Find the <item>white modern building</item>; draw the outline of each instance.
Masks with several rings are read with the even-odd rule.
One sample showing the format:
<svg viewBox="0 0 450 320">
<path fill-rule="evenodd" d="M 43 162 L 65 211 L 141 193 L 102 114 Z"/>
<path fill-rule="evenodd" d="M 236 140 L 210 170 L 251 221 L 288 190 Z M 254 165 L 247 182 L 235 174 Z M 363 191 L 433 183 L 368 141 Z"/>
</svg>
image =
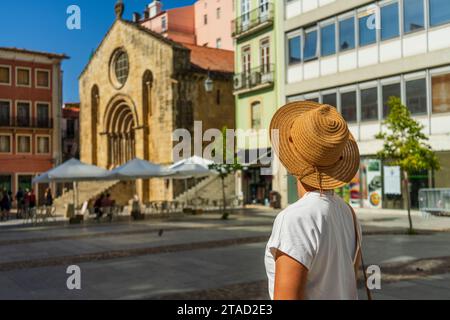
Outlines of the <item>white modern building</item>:
<svg viewBox="0 0 450 320">
<path fill-rule="evenodd" d="M 420 172 L 413 176 L 411 193 L 413 205 L 417 205 L 417 189 L 425 187 L 450 187 L 450 0 L 388 0 L 384 1 L 362 0 L 284 0 L 285 71 L 282 89 L 283 102 L 302 100 L 312 100 L 336 106 L 348 122 L 352 133 L 358 141 L 362 157 L 362 170 L 347 193 L 355 205 L 374 207 L 402 207 L 401 197 L 384 193 L 383 165 L 375 160 L 374 156 L 383 144 L 374 137 L 382 128 L 382 122 L 388 110 L 387 101 L 390 96 L 398 96 L 418 121 L 423 124 L 430 139 L 429 143 L 437 153 L 442 165 L 441 172 Z M 290 202 L 295 201 L 295 180 L 289 177 L 287 186 Z"/>
</svg>

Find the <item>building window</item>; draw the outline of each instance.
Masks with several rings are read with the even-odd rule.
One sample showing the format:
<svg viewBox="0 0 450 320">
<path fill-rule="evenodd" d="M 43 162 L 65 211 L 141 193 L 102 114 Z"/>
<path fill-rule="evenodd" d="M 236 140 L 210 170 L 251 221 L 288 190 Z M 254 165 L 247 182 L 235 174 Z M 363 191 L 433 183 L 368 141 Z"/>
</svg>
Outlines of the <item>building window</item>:
<svg viewBox="0 0 450 320">
<path fill-rule="evenodd" d="M 372 44 L 376 42 L 376 28 L 374 24 L 375 24 L 375 15 L 376 14 L 367 12 L 364 16 L 363 16 L 358 19 L 359 25 L 359 44 L 360 46 L 364 46 Z"/>
<path fill-rule="evenodd" d="M 24 153 L 28 154 L 31 153 L 31 136 L 19 135 L 17 137 L 17 153 Z"/>
<path fill-rule="evenodd" d="M 36 70 L 36 87 L 39 88 L 50 88 L 50 72 L 47 70 Z"/>
<path fill-rule="evenodd" d="M 383 118 L 386 118 L 390 112 L 388 103 L 390 98 L 393 97 L 401 98 L 401 87 L 400 83 L 396 83 L 394 84 L 387 84 L 382 86 L 383 106 Z"/>
<path fill-rule="evenodd" d="M 33 176 L 29 175 L 19 175 L 18 178 L 18 184 L 17 189 L 21 189 L 24 191 L 31 190 L 32 188 L 32 182 Z"/>
<path fill-rule="evenodd" d="M 166 16 L 163 16 L 161 19 L 161 28 L 163 32 L 167 31 L 167 20 Z"/>
<path fill-rule="evenodd" d="M 444 75 L 432 76 L 432 99 L 433 103 L 432 112 L 435 113 L 441 113 L 450 112 L 450 74 L 446 74 Z"/>
<path fill-rule="evenodd" d="M 219 6 L 216 10 L 216 17 L 217 19 L 221 19 L 221 9 Z"/>
<path fill-rule="evenodd" d="M 257 130 L 259 130 L 261 127 L 261 103 L 259 102 L 255 102 L 251 104 L 251 125 L 252 129 Z"/>
<path fill-rule="evenodd" d="M 113 84 L 118 88 L 122 87 L 126 82 L 128 78 L 129 74 L 129 58 L 127 53 L 124 50 L 120 49 L 114 52 L 110 71 L 112 76 Z"/>
<path fill-rule="evenodd" d="M 361 92 L 361 121 L 369 121 L 378 120 L 378 92 L 377 88 L 371 88 L 367 89 L 362 89 Z"/>
<path fill-rule="evenodd" d="M 20 127 L 29 127 L 31 123 L 31 120 L 30 103 L 26 102 L 18 102 L 17 104 L 16 117 L 17 115 L 16 124 Z"/>
<path fill-rule="evenodd" d="M 321 27 L 321 55 L 324 56 L 332 55 L 336 53 L 336 28 L 334 23 L 329 25 Z"/>
<path fill-rule="evenodd" d="M 207 25 L 208 23 L 208 17 L 205 13 L 204 18 L 204 25 Z"/>
<path fill-rule="evenodd" d="M 16 71 L 16 85 L 19 86 L 30 87 L 31 85 L 31 80 L 30 69 L 24 68 L 17 68 Z"/>
<path fill-rule="evenodd" d="M 0 190 L 5 190 L 13 192 L 12 191 L 12 176 L 10 175 L 0 175 Z"/>
<path fill-rule="evenodd" d="M 66 138 L 71 139 L 73 139 L 75 136 L 75 120 L 73 119 L 67 119 L 66 122 Z"/>
<path fill-rule="evenodd" d="M 260 41 L 260 51 L 261 57 L 260 55 L 261 61 L 261 72 L 266 73 L 270 72 L 270 40 L 267 38 Z"/>
<path fill-rule="evenodd" d="M 424 29 L 424 0 L 404 0 L 404 32 L 406 33 L 413 32 L 419 30 Z"/>
<path fill-rule="evenodd" d="M 324 94 L 322 97 L 322 103 L 325 104 L 330 105 L 334 107 L 338 106 L 337 105 L 337 95 L 336 93 L 332 93 L 330 94 Z"/>
<path fill-rule="evenodd" d="M 346 19 L 339 22 L 339 45 L 340 51 L 350 50 L 355 48 L 355 21 L 354 16 L 350 18 Z"/>
<path fill-rule="evenodd" d="M 315 29 L 308 31 L 305 32 L 305 44 L 304 49 L 303 58 L 305 61 L 313 59 L 317 57 L 317 31 L 318 30 Z"/>
<path fill-rule="evenodd" d="M 219 88 L 216 92 L 216 104 L 219 105 L 221 104 L 221 91 Z"/>
<path fill-rule="evenodd" d="M 0 153 L 10 153 L 12 152 L 11 147 L 11 136 L 9 135 L 0 135 Z"/>
<path fill-rule="evenodd" d="M 38 136 L 37 139 L 37 153 L 40 154 L 49 154 L 50 152 L 50 137 L 46 136 Z"/>
<path fill-rule="evenodd" d="M 289 52 L 289 65 L 296 64 L 301 62 L 301 36 L 297 36 L 293 37 L 288 40 Z"/>
<path fill-rule="evenodd" d="M 356 91 L 351 91 L 353 92 L 349 92 L 343 93 L 341 95 L 341 109 L 343 118 L 348 122 L 356 122 L 357 120 L 357 100 Z"/>
<path fill-rule="evenodd" d="M 0 66 L 0 85 L 11 85 L 11 68 L 8 66 Z"/>
<path fill-rule="evenodd" d="M 411 80 L 406 82 L 406 96 L 407 102 L 406 104 L 412 115 L 416 115 L 425 114 L 427 113 L 427 102 L 426 83 L 426 79 L 419 79 L 415 80 Z"/>
<path fill-rule="evenodd" d="M 0 126 L 10 126 L 11 124 L 11 105 L 9 101 L 0 101 Z"/>
<path fill-rule="evenodd" d="M 251 70 L 251 50 L 249 46 L 243 48 L 242 55 L 242 67 L 243 73 L 248 74 L 250 74 Z"/>
<path fill-rule="evenodd" d="M 36 119 L 37 123 L 36 123 L 38 128 L 49 128 L 49 119 L 50 121 L 49 112 L 50 108 L 49 104 L 45 103 L 37 103 L 36 107 L 37 117 Z"/>
<path fill-rule="evenodd" d="M 216 41 L 216 47 L 217 49 L 221 49 L 222 45 L 222 41 L 221 38 L 218 38 Z"/>
<path fill-rule="evenodd" d="M 430 26 L 434 26 L 450 22 L 450 1 L 446 0 L 429 0 Z"/>
<path fill-rule="evenodd" d="M 400 33 L 399 28 L 399 6 L 398 2 L 396 2 L 391 4 L 383 6 L 380 10 L 381 14 L 381 40 L 385 40 L 393 38 L 398 37 Z"/>
</svg>

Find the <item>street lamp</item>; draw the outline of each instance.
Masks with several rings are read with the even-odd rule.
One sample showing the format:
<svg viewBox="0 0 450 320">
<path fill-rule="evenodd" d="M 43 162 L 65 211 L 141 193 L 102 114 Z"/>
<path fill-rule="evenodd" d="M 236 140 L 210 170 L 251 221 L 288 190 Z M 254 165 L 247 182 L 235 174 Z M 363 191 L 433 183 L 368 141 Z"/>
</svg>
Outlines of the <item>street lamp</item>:
<svg viewBox="0 0 450 320">
<path fill-rule="evenodd" d="M 210 71 L 208 68 L 208 75 L 206 81 L 205 79 L 204 85 L 206 92 L 211 93 L 213 91 L 214 85 L 213 81 L 210 76 Z"/>
</svg>

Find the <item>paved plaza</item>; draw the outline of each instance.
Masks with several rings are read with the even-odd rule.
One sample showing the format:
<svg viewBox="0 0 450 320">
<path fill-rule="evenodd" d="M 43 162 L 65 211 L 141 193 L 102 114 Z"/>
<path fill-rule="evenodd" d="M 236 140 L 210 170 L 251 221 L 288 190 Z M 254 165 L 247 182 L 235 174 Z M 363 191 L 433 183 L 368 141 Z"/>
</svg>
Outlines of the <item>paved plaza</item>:
<svg viewBox="0 0 450 320">
<path fill-rule="evenodd" d="M 263 260 L 265 247 L 276 212 L 255 209 L 237 212 L 227 221 L 220 220 L 220 215 L 211 213 L 198 216 L 180 216 L 164 219 L 150 219 L 139 222 L 130 221 L 70 226 L 63 224 L 29 227 L 11 224 L 0 226 L 0 299 L 268 299 L 267 286 Z M 399 212 L 359 211 L 365 235 L 364 246 L 366 264 L 380 265 L 382 272 L 382 288 L 374 293 L 377 299 L 450 299 L 450 287 L 450 218 L 439 217 L 424 217 L 414 212 L 414 222 L 420 234 L 413 236 L 404 235 L 404 228 L 407 224 L 407 216 Z M 65 271 L 69 265 L 78 265 L 81 269 L 81 290 L 68 290 L 66 284 L 69 275 Z M 359 297 L 365 298 L 362 289 Z"/>
</svg>

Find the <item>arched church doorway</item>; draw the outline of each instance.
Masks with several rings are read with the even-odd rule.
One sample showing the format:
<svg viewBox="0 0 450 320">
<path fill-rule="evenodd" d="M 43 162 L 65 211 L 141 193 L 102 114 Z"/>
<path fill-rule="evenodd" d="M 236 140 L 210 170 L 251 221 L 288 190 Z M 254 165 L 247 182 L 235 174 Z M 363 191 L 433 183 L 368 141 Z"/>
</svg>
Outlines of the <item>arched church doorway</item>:
<svg viewBox="0 0 450 320">
<path fill-rule="evenodd" d="M 105 120 L 106 128 L 105 132 L 107 136 L 107 146 L 108 154 L 107 165 L 109 169 L 117 167 L 135 158 L 136 158 L 136 148 L 135 129 L 137 125 L 137 120 L 130 102 L 126 101 L 126 99 L 116 99 L 107 110 Z"/>
</svg>

